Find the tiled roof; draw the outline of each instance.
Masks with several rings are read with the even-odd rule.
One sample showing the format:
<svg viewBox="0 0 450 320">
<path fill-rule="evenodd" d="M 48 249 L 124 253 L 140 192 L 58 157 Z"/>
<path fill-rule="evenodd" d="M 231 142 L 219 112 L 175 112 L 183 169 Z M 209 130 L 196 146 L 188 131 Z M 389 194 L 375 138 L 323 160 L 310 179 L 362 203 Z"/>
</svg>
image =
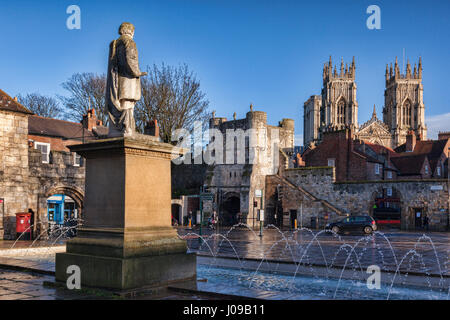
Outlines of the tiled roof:
<svg viewBox="0 0 450 320">
<path fill-rule="evenodd" d="M 56 137 L 75 140 L 82 140 L 84 130 L 84 138 L 89 139 L 95 138 L 95 136 L 92 132 L 88 130 L 83 128 L 81 123 L 78 123 L 55 119 L 51 118 L 47 118 L 34 115 L 29 117 L 28 124 L 28 128 L 29 134 L 36 135 Z"/>
<path fill-rule="evenodd" d="M 392 149 L 391 148 L 376 144 L 365 141 L 363 142 L 368 146 L 376 153 L 380 155 L 384 153 L 387 153 L 391 156 L 396 155 L 396 152 Z"/>
<path fill-rule="evenodd" d="M 398 147 L 396 150 L 399 156 L 416 155 L 427 155 L 430 163 L 431 169 L 434 171 L 440 157 L 446 151 L 445 148 L 448 142 L 448 139 L 444 140 L 435 140 L 417 141 L 414 150 L 411 152 L 405 152 L 406 148 L 405 144 Z"/>
<path fill-rule="evenodd" d="M 92 130 L 97 137 L 106 137 L 108 135 L 109 131 L 109 129 L 107 127 L 103 126 L 97 126 L 97 127 L 92 129 Z"/>
<path fill-rule="evenodd" d="M 401 175 L 421 175 L 421 170 L 425 161 L 427 156 L 423 154 L 417 155 L 411 154 L 409 155 L 400 156 L 391 158 L 391 161 L 400 172 Z"/>
<path fill-rule="evenodd" d="M 17 101 L 0 89 L 0 110 L 3 110 L 15 112 L 27 114 L 33 114 L 33 113 Z"/>
</svg>

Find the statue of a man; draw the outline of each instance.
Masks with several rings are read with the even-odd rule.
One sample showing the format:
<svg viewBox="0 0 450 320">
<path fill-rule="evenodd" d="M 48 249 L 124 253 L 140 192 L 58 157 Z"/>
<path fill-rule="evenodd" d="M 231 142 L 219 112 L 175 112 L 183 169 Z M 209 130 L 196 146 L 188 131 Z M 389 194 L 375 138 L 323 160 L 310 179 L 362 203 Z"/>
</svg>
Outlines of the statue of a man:
<svg viewBox="0 0 450 320">
<path fill-rule="evenodd" d="M 120 37 L 116 40 L 112 41 L 110 45 L 107 77 L 106 98 L 106 104 L 109 117 L 109 136 L 131 136 L 135 131 L 134 109 L 136 102 L 141 99 L 141 88 L 140 77 L 147 75 L 147 72 L 141 72 L 139 68 L 138 55 L 136 44 L 133 40 L 135 27 L 130 23 L 125 22 L 121 24 L 119 31 Z"/>
</svg>

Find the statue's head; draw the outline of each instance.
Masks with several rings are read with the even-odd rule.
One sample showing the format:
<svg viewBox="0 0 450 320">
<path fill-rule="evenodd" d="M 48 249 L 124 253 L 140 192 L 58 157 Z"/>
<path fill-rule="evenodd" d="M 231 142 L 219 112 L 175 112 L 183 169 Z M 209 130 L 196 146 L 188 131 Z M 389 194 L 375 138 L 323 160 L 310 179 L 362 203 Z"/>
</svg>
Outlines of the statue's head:
<svg viewBox="0 0 450 320">
<path fill-rule="evenodd" d="M 128 35 L 132 37 L 134 36 L 134 34 L 135 28 L 133 24 L 126 22 L 125 22 L 121 24 L 119 28 L 119 34 L 122 35 Z"/>
</svg>

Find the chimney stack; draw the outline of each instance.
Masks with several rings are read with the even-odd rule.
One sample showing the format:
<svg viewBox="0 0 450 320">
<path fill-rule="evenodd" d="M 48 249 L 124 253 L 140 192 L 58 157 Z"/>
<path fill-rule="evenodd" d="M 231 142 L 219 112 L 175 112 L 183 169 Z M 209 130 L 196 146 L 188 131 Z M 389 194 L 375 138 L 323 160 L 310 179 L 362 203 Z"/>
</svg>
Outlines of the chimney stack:
<svg viewBox="0 0 450 320">
<path fill-rule="evenodd" d="M 157 123 L 157 120 L 152 120 L 150 121 L 149 121 L 144 129 L 144 134 L 152 136 L 159 137 L 160 135 L 159 131 L 159 127 Z"/>
<path fill-rule="evenodd" d="M 416 144 L 416 137 L 415 133 L 411 130 L 410 130 L 407 135 L 406 140 L 406 152 L 413 152 Z"/>
<path fill-rule="evenodd" d="M 98 120 L 96 116 L 95 109 L 92 108 L 87 111 L 87 114 L 83 115 L 82 125 L 83 127 L 84 128 L 90 131 L 91 131 L 97 127 L 98 125 L 102 125 L 101 121 Z"/>
</svg>

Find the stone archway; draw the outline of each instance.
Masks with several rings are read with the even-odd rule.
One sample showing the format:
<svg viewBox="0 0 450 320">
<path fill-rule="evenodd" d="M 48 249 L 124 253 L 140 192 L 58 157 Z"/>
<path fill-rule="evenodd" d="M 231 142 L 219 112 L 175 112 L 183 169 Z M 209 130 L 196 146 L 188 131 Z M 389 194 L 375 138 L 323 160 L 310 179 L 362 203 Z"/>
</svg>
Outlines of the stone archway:
<svg viewBox="0 0 450 320">
<path fill-rule="evenodd" d="M 380 187 L 372 193 L 371 202 L 371 207 L 369 211 L 371 215 L 377 222 L 380 227 L 385 226 L 400 228 L 403 224 L 405 219 L 405 214 L 404 209 L 402 203 L 402 195 L 398 189 L 388 185 L 389 186 Z"/>
<path fill-rule="evenodd" d="M 231 192 L 226 194 L 225 195 L 224 200 L 221 204 L 221 207 L 219 219 L 222 225 L 227 226 L 231 226 L 239 222 L 238 214 L 240 211 L 240 193 Z"/>
<path fill-rule="evenodd" d="M 77 218 L 82 220 L 83 219 L 84 197 L 84 192 L 75 187 L 61 186 L 57 186 L 50 188 L 44 195 L 43 201 L 45 201 L 45 204 L 43 203 L 43 208 L 47 208 L 47 204 L 46 199 L 56 194 L 61 194 L 65 195 L 69 197 L 74 201 L 76 205 L 75 207 L 78 211 L 77 216 Z M 47 211 L 43 214 L 47 215 Z"/>
<path fill-rule="evenodd" d="M 171 204 L 171 206 L 172 218 L 176 219 L 178 224 L 181 225 L 183 225 L 183 219 L 184 201 L 181 199 L 172 199 Z"/>
<path fill-rule="evenodd" d="M 55 194 L 63 194 L 68 196 L 72 198 L 75 202 L 80 210 L 80 214 L 82 213 L 81 212 L 84 207 L 83 202 L 84 204 L 84 192 L 83 192 L 77 188 L 73 187 L 61 186 L 56 186 L 48 190 L 45 194 L 45 198 L 47 198 Z"/>
</svg>

